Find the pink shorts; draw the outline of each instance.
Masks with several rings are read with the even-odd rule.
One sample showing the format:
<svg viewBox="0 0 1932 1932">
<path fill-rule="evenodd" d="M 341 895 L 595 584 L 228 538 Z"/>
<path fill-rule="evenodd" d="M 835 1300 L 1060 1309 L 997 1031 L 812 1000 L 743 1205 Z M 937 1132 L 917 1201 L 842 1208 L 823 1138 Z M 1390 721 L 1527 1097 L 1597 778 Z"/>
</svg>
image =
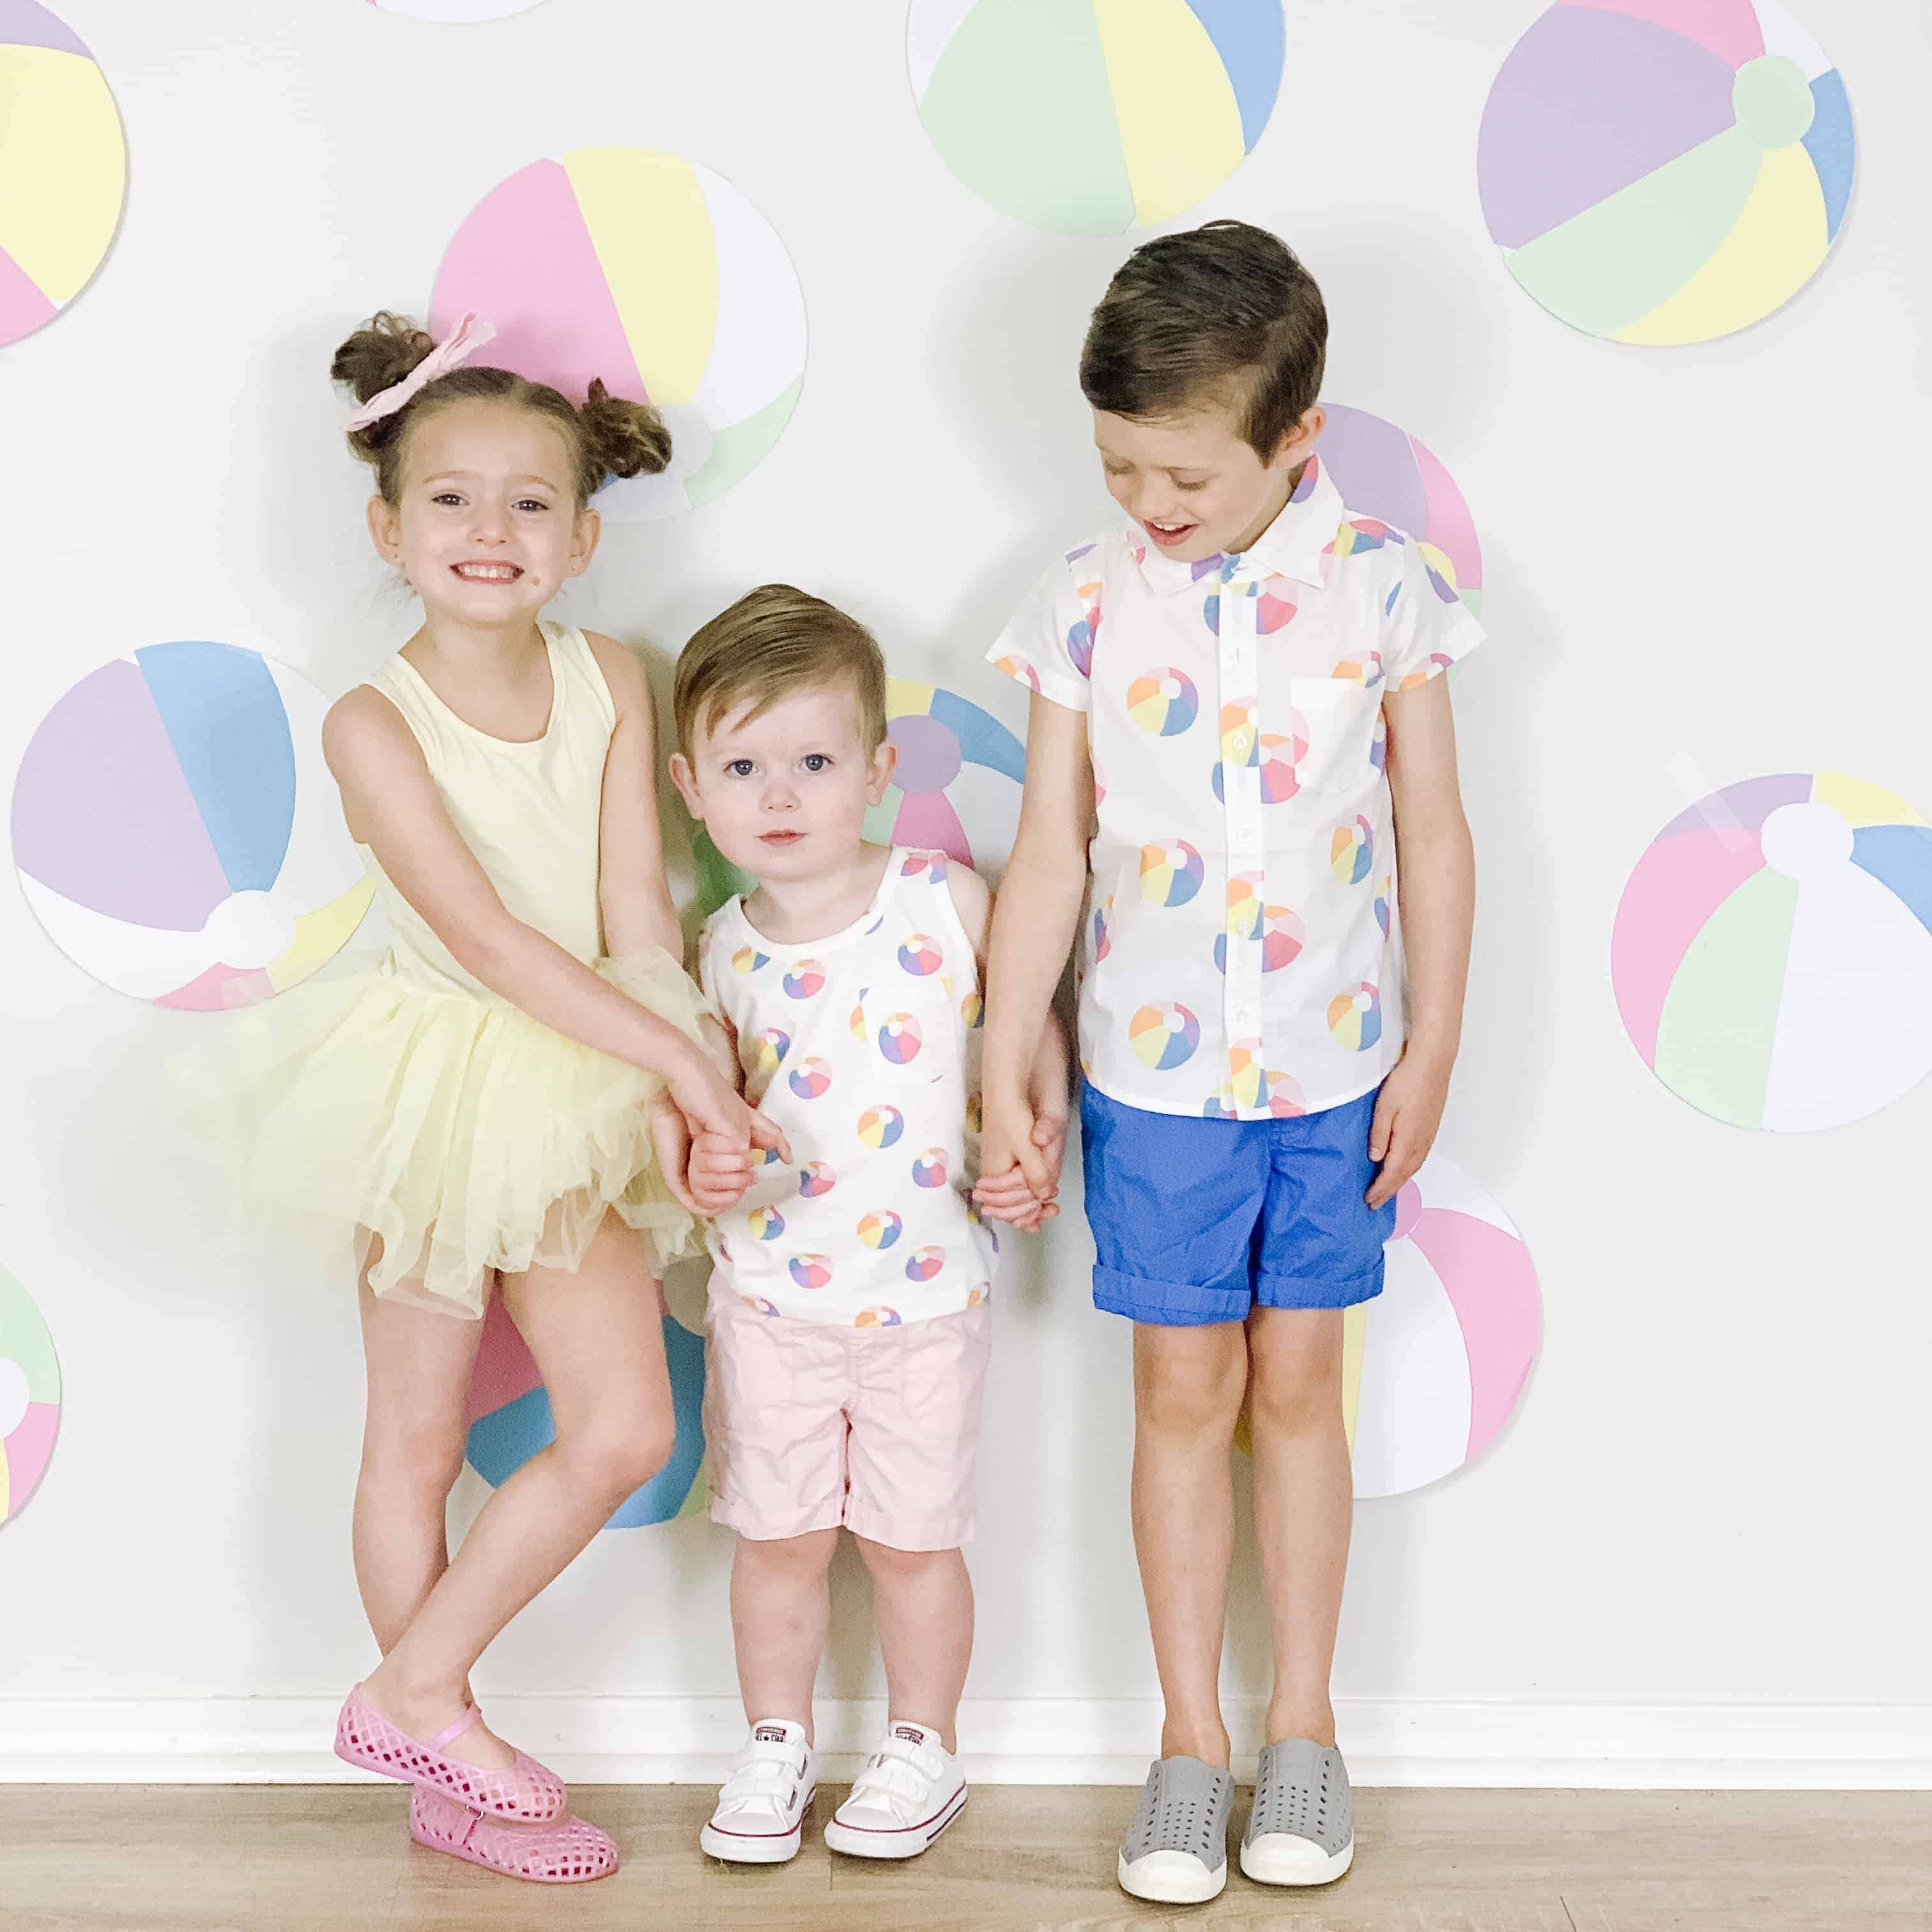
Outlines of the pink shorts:
<svg viewBox="0 0 1932 1932">
<path fill-rule="evenodd" d="M 951 1549 L 970 1540 L 975 1527 L 975 1469 L 984 1381 L 990 1351 L 991 1310 L 986 1305 L 902 1325 L 861 1328 L 770 1317 L 722 1294 L 710 1300 L 704 1414 L 714 1520 L 755 1540 L 782 1539 L 842 1525 L 879 1544 L 911 1552 Z"/>
</svg>

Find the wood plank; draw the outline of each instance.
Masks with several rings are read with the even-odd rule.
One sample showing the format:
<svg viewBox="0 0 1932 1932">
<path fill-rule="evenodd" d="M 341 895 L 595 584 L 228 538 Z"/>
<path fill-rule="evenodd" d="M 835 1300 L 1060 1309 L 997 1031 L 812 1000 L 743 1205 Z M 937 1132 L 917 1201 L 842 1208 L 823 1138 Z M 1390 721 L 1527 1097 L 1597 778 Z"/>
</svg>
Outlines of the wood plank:
<svg viewBox="0 0 1932 1932">
<path fill-rule="evenodd" d="M 1932 1932 L 1932 1804 L 1917 1793 L 1668 1792 L 1376 1790 L 1358 1792 L 1356 1868 L 1335 1886 L 1297 1895 L 1252 1886 L 1234 1870 L 1224 1896 L 1210 1906 L 1177 1911 L 1128 1900 L 1113 1882 L 1114 1851 L 1134 1796 L 1126 1788 L 979 1787 L 958 1823 L 922 1859 L 894 1864 L 833 1858 L 810 1831 L 799 1859 L 772 1870 L 723 1867 L 701 1856 L 695 1838 L 714 1796 L 709 1787 L 626 1786 L 580 1790 L 578 1809 L 613 1832 L 626 1862 L 614 1879 L 586 1887 L 538 1888 L 496 1878 L 409 1844 L 400 1790 L 371 1786 L 15 1786 L 0 1788 L 0 1919 L 8 1932 L 488 1932 L 541 1923 L 562 1932 L 634 1932 L 643 1924 L 826 1932 L 916 1924 L 924 1932 L 1107 1932 L 1107 1928 L 1208 1926 L 1232 1932 L 1292 1924 L 1296 1932 Z M 826 1786 L 814 1814 L 822 1822 L 843 1792 Z"/>
</svg>

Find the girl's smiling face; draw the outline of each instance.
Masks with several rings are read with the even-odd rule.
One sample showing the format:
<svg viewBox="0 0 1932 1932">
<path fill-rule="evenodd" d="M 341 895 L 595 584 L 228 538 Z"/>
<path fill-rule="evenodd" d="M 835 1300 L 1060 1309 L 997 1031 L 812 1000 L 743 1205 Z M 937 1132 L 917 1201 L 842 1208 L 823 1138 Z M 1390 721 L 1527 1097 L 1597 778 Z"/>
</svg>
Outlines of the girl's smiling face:
<svg viewBox="0 0 1932 1932">
<path fill-rule="evenodd" d="M 866 812 L 883 798 L 896 757 L 889 742 L 868 752 L 862 740 L 860 706 L 855 693 L 842 682 L 786 697 L 753 718 L 742 709 L 700 734 L 688 759 L 681 752 L 671 759 L 671 773 L 693 817 L 701 821 L 724 857 L 763 881 L 808 880 L 835 874 L 862 847 Z"/>
<path fill-rule="evenodd" d="M 1095 410 L 1095 439 L 1109 493 L 1165 556 L 1190 562 L 1250 548 L 1285 507 L 1297 476 L 1314 448 L 1326 417 L 1319 406 L 1310 410 L 1267 463 L 1239 433 L 1232 411 L 1210 406 L 1168 418 L 1143 420 Z"/>
<path fill-rule="evenodd" d="M 410 428 L 398 502 L 392 505 L 378 494 L 368 505 L 369 526 L 380 554 L 403 572 L 431 617 L 475 628 L 495 629 L 530 624 L 568 578 L 582 573 L 596 550 L 600 526 L 597 512 L 576 504 L 572 457 L 564 434 L 535 411 L 501 401 L 469 399 L 437 410 Z"/>
</svg>

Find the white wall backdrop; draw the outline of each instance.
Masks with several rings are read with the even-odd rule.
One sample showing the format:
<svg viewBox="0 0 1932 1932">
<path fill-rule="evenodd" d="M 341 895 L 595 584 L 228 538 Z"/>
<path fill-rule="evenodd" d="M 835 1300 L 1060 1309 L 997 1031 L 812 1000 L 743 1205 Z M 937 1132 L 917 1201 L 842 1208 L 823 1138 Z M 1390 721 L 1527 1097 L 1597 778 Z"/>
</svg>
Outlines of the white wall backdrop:
<svg viewBox="0 0 1932 1932">
<path fill-rule="evenodd" d="M 1921 574 L 1928 518 L 1926 10 L 1912 0 L 1797 0 L 1847 80 L 1862 146 L 1856 200 L 1835 255 L 1787 310 L 1736 338 L 1646 352 L 1574 334 L 1514 286 L 1486 236 L 1475 193 L 1474 136 L 1488 86 L 1535 0 L 1289 0 L 1288 67 L 1274 122 L 1244 167 L 1188 220 L 1232 214 L 1282 232 L 1322 279 L 1334 322 L 1329 394 L 1402 423 L 1449 465 L 1478 520 L 1492 640 L 1457 679 L 1456 705 L 1483 886 L 1465 1049 L 1441 1144 L 1508 1208 L 1532 1246 L 1544 1292 L 1544 1354 L 1517 1419 L 1486 1460 L 1432 1490 L 1361 1506 L 1336 1673 L 1344 1741 L 1362 1780 L 1932 1782 L 1927 1194 L 1932 1083 L 1873 1119 L 1811 1136 L 1746 1134 L 1708 1120 L 1664 1090 L 1626 1041 L 1608 983 L 1610 926 L 1627 872 L 1655 831 L 1702 791 L 1756 773 L 1839 767 L 1932 807 L 1932 677 Z M 99 280 L 50 327 L 0 351 L 0 776 L 57 696 L 110 656 L 184 636 L 254 646 L 338 693 L 396 647 L 414 618 L 370 554 L 326 367 L 344 329 L 378 305 L 423 312 L 444 242 L 484 190 L 535 157 L 605 141 L 671 148 L 724 174 L 772 219 L 800 272 L 812 328 L 803 400 L 774 453 L 723 500 L 679 520 L 615 527 L 565 612 L 635 643 L 659 678 L 695 625 L 753 582 L 787 578 L 846 604 L 877 628 L 896 671 L 950 684 L 1018 725 L 1019 697 L 979 659 L 1042 563 L 1107 509 L 1072 370 L 1085 315 L 1130 240 L 1049 237 L 994 214 L 946 172 L 920 128 L 905 75 L 903 0 L 692 6 L 558 0 L 494 26 L 433 27 L 346 0 L 54 0 L 114 86 L 131 154 L 124 226 Z M 165 1058 L 220 1022 L 124 1000 L 68 964 L 11 890 L 0 890 L 0 1254 L 46 1315 L 66 1378 L 62 1432 L 40 1492 L 0 1535 L 0 1775 L 324 1776 L 334 1703 L 372 1660 L 346 1554 L 362 1382 L 352 1286 L 331 1257 L 260 1246 L 172 1129 Z M 1127 1528 L 1128 1328 L 1091 1310 L 1076 1184 L 1069 1212 L 1005 1276 L 974 1567 L 981 1621 L 964 1738 L 982 1772 L 1138 1778 L 1156 1743 L 1156 1688 Z M 735 1739 L 724 1532 L 699 1520 L 604 1535 L 490 1653 L 478 1680 L 505 1730 L 581 1774 L 694 1776 Z M 834 1745 L 855 1745 L 877 1708 L 866 1588 L 842 1569 L 824 1723 Z M 1235 1588 L 1226 1679 L 1251 1751 L 1268 1652 L 1250 1539 Z"/>
</svg>

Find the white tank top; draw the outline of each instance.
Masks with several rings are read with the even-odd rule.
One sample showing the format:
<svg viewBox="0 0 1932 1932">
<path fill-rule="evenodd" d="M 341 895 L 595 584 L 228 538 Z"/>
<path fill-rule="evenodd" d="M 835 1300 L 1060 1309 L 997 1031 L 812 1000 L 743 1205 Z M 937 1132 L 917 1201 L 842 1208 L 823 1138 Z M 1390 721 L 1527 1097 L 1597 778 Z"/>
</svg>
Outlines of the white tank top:
<svg viewBox="0 0 1932 1932">
<path fill-rule="evenodd" d="M 844 932 L 800 946 L 779 944 L 756 932 L 735 898 L 708 921 L 700 941 L 700 984 L 736 1028 L 748 1100 L 783 1128 L 794 1154 L 789 1166 L 772 1156 L 740 1204 L 711 1223 L 707 1234 L 720 1288 L 772 1316 L 838 1325 L 890 1325 L 959 1312 L 988 1297 L 998 1240 L 969 1204 L 979 1163 L 981 998 L 976 961 L 947 888 L 946 855 L 895 848 L 872 904 Z"/>
</svg>

